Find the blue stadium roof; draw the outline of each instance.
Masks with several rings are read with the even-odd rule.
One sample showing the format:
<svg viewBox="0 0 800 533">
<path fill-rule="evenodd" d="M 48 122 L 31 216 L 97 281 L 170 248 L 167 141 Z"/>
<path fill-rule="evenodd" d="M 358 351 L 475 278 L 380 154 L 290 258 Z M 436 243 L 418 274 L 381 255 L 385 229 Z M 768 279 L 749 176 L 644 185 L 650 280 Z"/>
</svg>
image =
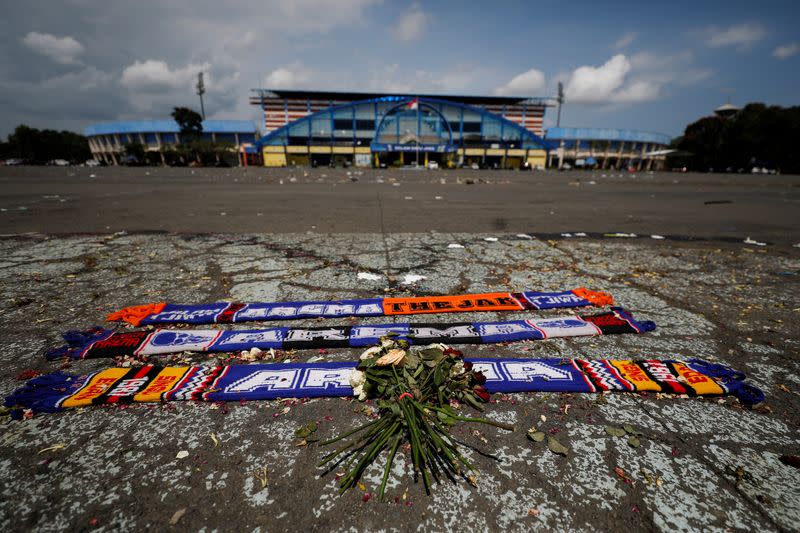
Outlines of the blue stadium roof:
<svg viewBox="0 0 800 533">
<path fill-rule="evenodd" d="M 549 141 L 568 140 L 622 141 L 655 143 L 669 145 L 671 139 L 668 135 L 657 133 L 632 130 L 603 128 L 568 128 L 554 127 L 548 129 L 544 138 Z"/>
<path fill-rule="evenodd" d="M 140 121 L 124 121 L 93 124 L 85 128 L 84 135 L 89 136 L 109 134 L 134 133 L 150 133 L 154 132 L 165 133 L 179 133 L 180 129 L 177 123 L 172 120 L 142 120 Z M 210 133 L 255 133 L 256 129 L 252 121 L 242 120 L 204 120 L 203 125 L 203 132 Z"/>
</svg>

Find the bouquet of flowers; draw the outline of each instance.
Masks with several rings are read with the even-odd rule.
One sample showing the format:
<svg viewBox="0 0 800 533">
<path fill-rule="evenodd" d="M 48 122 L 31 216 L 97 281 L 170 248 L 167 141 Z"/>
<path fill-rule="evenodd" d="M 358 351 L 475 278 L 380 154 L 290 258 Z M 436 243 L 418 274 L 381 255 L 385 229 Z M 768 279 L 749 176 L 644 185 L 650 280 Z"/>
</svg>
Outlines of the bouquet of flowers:
<svg viewBox="0 0 800 533">
<path fill-rule="evenodd" d="M 385 450 L 389 450 L 378 495 L 382 500 L 394 458 L 401 446 L 408 443 L 415 476 L 420 473 L 426 490 L 429 494 L 432 480 L 439 481 L 443 474 L 452 480 L 456 476 L 462 476 L 475 484 L 474 468 L 462 454 L 449 434 L 449 429 L 458 421 L 484 423 L 512 431 L 514 427 L 482 418 L 460 416 L 453 406 L 463 402 L 479 410 L 491 398 L 484 386 L 486 379 L 482 373 L 473 369 L 471 363 L 463 361 L 461 352 L 440 344 L 433 345 L 411 352 L 408 342 L 390 337 L 382 337 L 380 344 L 370 348 L 361 355 L 359 364 L 350 379 L 355 394 L 361 401 L 372 399 L 377 402 L 379 418 L 322 443 L 328 445 L 345 440 L 340 446 L 322 459 L 320 466 L 330 465 L 329 471 L 342 463 L 351 470 L 340 479 L 341 493 L 356 485 L 366 469 Z"/>
</svg>

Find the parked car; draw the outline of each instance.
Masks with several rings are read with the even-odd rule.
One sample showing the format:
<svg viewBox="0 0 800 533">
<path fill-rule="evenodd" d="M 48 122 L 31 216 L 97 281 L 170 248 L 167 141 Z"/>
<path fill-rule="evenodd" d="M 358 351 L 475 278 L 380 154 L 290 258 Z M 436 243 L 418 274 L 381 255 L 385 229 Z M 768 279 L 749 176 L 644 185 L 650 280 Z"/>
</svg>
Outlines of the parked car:
<svg viewBox="0 0 800 533">
<path fill-rule="evenodd" d="M 101 162 L 95 159 L 90 159 L 85 161 L 85 166 L 90 167 L 98 167 L 103 166 Z"/>
<path fill-rule="evenodd" d="M 60 167 L 69 166 L 69 161 L 62 159 L 55 159 L 48 161 L 47 166 L 58 166 Z"/>
<path fill-rule="evenodd" d="M 438 169 L 439 167 L 438 162 L 434 161 L 429 161 L 428 164 L 428 168 L 431 169 Z"/>
<path fill-rule="evenodd" d="M 23 159 L 15 158 L 10 158 L 5 161 L 5 165 L 8 166 L 17 166 L 25 164 L 25 162 Z"/>
</svg>

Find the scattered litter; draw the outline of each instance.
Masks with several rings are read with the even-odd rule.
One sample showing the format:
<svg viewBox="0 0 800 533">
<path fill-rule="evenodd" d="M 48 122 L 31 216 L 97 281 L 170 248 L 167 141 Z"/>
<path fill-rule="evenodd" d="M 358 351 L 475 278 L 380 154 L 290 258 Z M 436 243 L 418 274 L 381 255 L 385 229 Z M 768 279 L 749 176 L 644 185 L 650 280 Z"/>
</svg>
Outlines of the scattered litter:
<svg viewBox="0 0 800 533">
<path fill-rule="evenodd" d="M 176 525 L 184 515 L 186 513 L 187 509 L 186 507 L 176 510 L 170 519 L 169 522 L 170 525 Z"/>
<path fill-rule="evenodd" d="M 608 237 L 627 238 L 633 238 L 637 237 L 637 235 L 633 233 L 622 233 L 618 232 L 616 233 L 607 233 L 603 234 L 604 237 Z"/>
<path fill-rule="evenodd" d="M 571 233 L 561 233 L 561 236 L 564 237 L 569 238 L 573 236 Z"/>
<path fill-rule="evenodd" d="M 574 233 L 574 236 L 577 237 L 586 237 L 587 235 L 586 233 L 582 232 L 577 232 L 579 233 Z"/>
<path fill-rule="evenodd" d="M 800 243 L 795 243 L 797 244 L 792 245 L 793 247 L 800 248 Z"/>
<path fill-rule="evenodd" d="M 89 178 L 95 178 L 96 176 L 95 174 L 91 174 L 90 173 Z"/>
<path fill-rule="evenodd" d="M 516 237 L 523 239 L 532 240 L 533 238 L 533 237 L 527 234 L 521 233 L 520 234 L 516 234 Z"/>
<path fill-rule="evenodd" d="M 217 437 L 215 433 L 210 433 L 210 437 L 214 443 L 214 447 L 218 447 L 220 441 L 218 437 Z"/>
<path fill-rule="evenodd" d="M 324 360 L 324 357 L 320 356 L 313 356 L 307 360 L 307 363 L 312 363 Z"/>
<path fill-rule="evenodd" d="M 746 244 L 749 244 L 759 246 L 766 246 L 766 243 L 757 241 L 752 239 L 748 236 L 743 242 Z"/>
<path fill-rule="evenodd" d="M 404 197 L 405 200 L 413 200 L 413 197 L 409 196 Z"/>
<path fill-rule="evenodd" d="M 177 452 L 176 457 L 178 459 L 183 459 L 189 456 L 189 452 L 185 450 L 184 450 Z"/>
<path fill-rule="evenodd" d="M 435 196 L 436 201 L 437 200 L 440 200 L 444 197 L 440 196 Z"/>
<path fill-rule="evenodd" d="M 653 234 L 652 236 L 651 234 L 651 238 L 657 240 L 664 240 L 665 238 L 664 236 L 660 235 Z"/>
<path fill-rule="evenodd" d="M 222 212 L 221 211 L 220 216 L 226 216 L 227 214 L 226 212 Z"/>
<path fill-rule="evenodd" d="M 37 454 L 40 454 L 51 451 L 57 451 L 66 448 L 67 444 L 63 443 L 57 443 L 57 444 L 47 447 L 38 451 Z"/>
<path fill-rule="evenodd" d="M 621 468 L 616 466 L 613 470 L 616 475 L 626 483 L 633 485 L 635 482 L 631 477 L 627 475 L 625 471 Z"/>
<path fill-rule="evenodd" d="M 398 187 L 400 186 L 400 183 L 395 182 L 391 184 L 393 185 L 391 186 Z"/>
<path fill-rule="evenodd" d="M 547 441 L 548 447 L 551 452 L 560 455 L 566 456 L 570 450 L 560 443 L 556 438 L 552 436 L 548 436 Z"/>
<path fill-rule="evenodd" d="M 498 238 L 494 237 L 486 237 L 485 236 L 484 241 L 491 242 L 497 242 L 498 240 Z"/>
<path fill-rule="evenodd" d="M 457 249 L 464 248 L 464 246 L 460 244 L 454 243 L 450 243 L 449 245 L 448 243 L 448 248 L 453 249 Z"/>
<path fill-rule="evenodd" d="M 401 284 L 406 285 L 416 283 L 422 280 L 427 279 L 426 276 L 411 274 L 406 274 Z"/>
<path fill-rule="evenodd" d="M 540 442 L 544 441 L 545 437 L 546 436 L 544 432 L 540 431 L 534 426 L 529 429 L 527 433 L 527 437 L 531 440 L 535 442 Z"/>
<path fill-rule="evenodd" d="M 253 476 L 260 482 L 261 486 L 261 491 L 268 486 L 269 477 L 268 475 L 268 471 L 266 467 L 262 467 L 255 472 L 254 472 Z"/>
<path fill-rule="evenodd" d="M 381 276 L 376 274 L 365 272 L 359 272 L 357 276 L 358 279 L 363 280 L 368 280 L 372 281 L 379 280 L 383 277 Z"/>
</svg>

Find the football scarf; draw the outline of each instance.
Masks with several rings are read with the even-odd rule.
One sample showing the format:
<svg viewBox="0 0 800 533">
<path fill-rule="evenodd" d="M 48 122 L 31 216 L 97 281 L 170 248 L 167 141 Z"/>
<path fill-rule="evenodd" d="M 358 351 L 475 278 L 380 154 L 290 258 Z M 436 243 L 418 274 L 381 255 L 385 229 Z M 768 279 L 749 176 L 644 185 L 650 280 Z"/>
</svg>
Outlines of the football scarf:
<svg viewBox="0 0 800 533">
<path fill-rule="evenodd" d="M 613 299 L 610 294 L 581 288 L 568 291 L 556 292 L 536 292 L 532 291 L 442 296 L 399 298 L 380 298 L 327 301 L 309 301 L 266 303 L 236 303 L 227 302 L 193 305 L 157 303 L 128 307 L 107 316 L 108 321 L 124 321 L 134 326 L 177 323 L 198 324 L 227 323 L 312 318 L 328 318 L 354 316 L 366 317 L 406 315 L 434 313 L 489 311 L 515 311 L 612 305 Z"/>
<path fill-rule="evenodd" d="M 128 331 L 116 331 L 97 328 L 86 331 L 72 331 L 64 334 L 67 345 L 50 351 L 45 355 L 49 360 L 67 356 L 76 359 L 110 357 L 125 355 L 156 355 L 185 352 L 226 352 L 258 348 L 264 350 L 351 347 L 365 347 L 379 342 L 382 336 L 393 335 L 412 344 L 428 344 L 440 342 L 450 344 L 482 344 L 544 339 L 558 337 L 640 333 L 656 329 L 652 321 L 637 321 L 626 310 L 613 307 L 611 311 L 598 314 L 500 322 L 442 323 L 421 324 L 407 323 L 318 327 L 276 327 L 254 330 L 214 330 L 164 329 Z"/>
<path fill-rule="evenodd" d="M 112 368 L 81 376 L 58 372 L 32 379 L 5 399 L 5 405 L 16 410 L 29 409 L 38 412 L 55 412 L 66 408 L 105 404 L 191 400 L 215 402 L 222 401 L 262 400 L 281 398 L 353 396 L 349 378 L 357 362 L 319 362 L 307 363 L 164 367 L 149 365 L 132 368 Z M 467 358 L 486 378 L 485 388 L 491 393 L 548 392 L 591 393 L 604 391 L 627 392 L 652 392 L 699 396 L 733 395 L 743 404 L 751 405 L 763 401 L 764 395 L 759 389 L 743 382 L 744 375 L 725 366 L 698 360 L 620 360 Z"/>
</svg>

